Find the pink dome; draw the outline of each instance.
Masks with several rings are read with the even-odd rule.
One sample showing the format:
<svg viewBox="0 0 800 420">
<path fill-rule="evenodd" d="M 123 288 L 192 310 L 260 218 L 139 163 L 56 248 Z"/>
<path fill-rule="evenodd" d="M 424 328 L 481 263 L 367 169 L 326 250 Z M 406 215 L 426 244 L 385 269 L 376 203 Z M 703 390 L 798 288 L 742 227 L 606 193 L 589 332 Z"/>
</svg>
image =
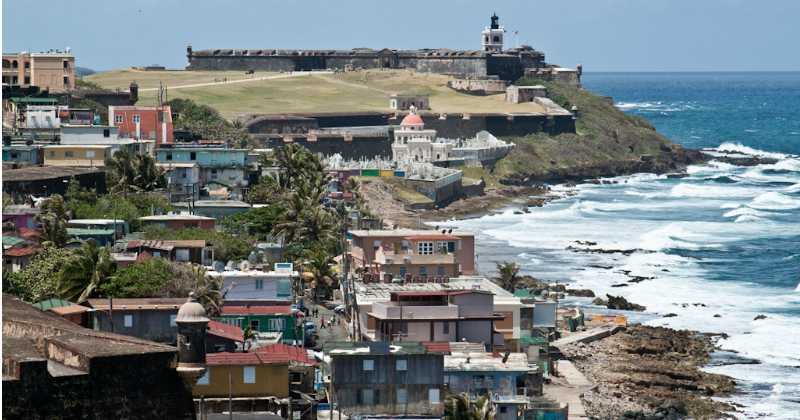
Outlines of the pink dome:
<svg viewBox="0 0 800 420">
<path fill-rule="evenodd" d="M 424 123 L 422 119 L 419 115 L 415 114 L 410 114 L 406 116 L 405 116 L 401 122 L 401 126 L 418 125 L 424 125 Z"/>
</svg>

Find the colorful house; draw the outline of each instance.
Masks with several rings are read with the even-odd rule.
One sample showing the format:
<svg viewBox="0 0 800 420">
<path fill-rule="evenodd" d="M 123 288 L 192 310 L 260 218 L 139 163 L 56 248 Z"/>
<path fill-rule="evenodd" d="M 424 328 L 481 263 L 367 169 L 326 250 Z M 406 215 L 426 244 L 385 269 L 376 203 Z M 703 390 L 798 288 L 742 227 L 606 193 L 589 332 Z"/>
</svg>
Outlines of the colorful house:
<svg viewBox="0 0 800 420">
<path fill-rule="evenodd" d="M 108 145 L 49 145 L 44 147 L 44 166 L 69 166 L 90 167 L 105 168 L 105 161 L 112 156 L 112 146 Z"/>
<path fill-rule="evenodd" d="M 222 352 L 206 354 L 206 372 L 196 383 L 192 389 L 192 394 L 196 397 L 211 398 L 227 398 L 270 397 L 284 398 L 289 396 L 289 361 L 286 356 L 272 353 L 238 353 Z"/>
<path fill-rule="evenodd" d="M 163 144 L 172 144 L 174 139 L 174 130 L 170 106 L 166 105 L 159 107 L 131 106 L 109 106 L 109 110 L 108 114 L 109 122 L 118 128 L 120 137 L 141 140 L 151 140 L 155 141 L 158 148 Z"/>
<path fill-rule="evenodd" d="M 303 338 L 302 324 L 298 318 L 302 314 L 298 311 L 292 310 L 291 305 L 273 306 L 259 306 L 251 305 L 235 306 L 225 305 L 222 309 L 219 321 L 236 326 L 243 329 L 248 328 L 255 332 L 266 333 L 278 333 L 282 334 L 282 342 L 288 344 L 299 343 Z"/>
</svg>

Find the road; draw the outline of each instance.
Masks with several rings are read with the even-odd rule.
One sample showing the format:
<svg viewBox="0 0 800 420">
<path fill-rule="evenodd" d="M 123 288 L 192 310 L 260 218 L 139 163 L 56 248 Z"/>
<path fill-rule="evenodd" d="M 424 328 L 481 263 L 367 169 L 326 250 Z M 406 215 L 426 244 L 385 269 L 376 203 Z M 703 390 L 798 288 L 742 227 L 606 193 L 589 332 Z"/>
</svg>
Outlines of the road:
<svg viewBox="0 0 800 420">
<path fill-rule="evenodd" d="M 283 74 L 274 75 L 240 79 L 215 82 L 210 82 L 189 84 L 170 86 L 166 86 L 169 90 L 192 88 L 211 86 L 232 84 L 253 82 L 260 81 L 278 79 L 326 74 L 334 74 L 330 71 L 309 71 L 305 72 L 294 72 Z M 161 88 L 144 88 L 139 90 L 139 92 L 157 91 Z"/>
</svg>

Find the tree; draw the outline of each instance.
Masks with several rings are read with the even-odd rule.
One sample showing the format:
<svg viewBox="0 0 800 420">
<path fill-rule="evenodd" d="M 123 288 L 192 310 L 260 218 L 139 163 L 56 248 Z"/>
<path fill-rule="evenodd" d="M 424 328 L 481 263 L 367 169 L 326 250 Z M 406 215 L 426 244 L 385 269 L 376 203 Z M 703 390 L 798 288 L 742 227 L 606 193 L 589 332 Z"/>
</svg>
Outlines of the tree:
<svg viewBox="0 0 800 420">
<path fill-rule="evenodd" d="M 244 234 L 240 234 L 236 235 L 225 232 L 195 228 L 188 228 L 177 230 L 168 229 L 150 226 L 146 228 L 144 232 L 145 239 L 162 240 L 205 240 L 210 243 L 213 249 L 215 259 L 222 261 L 233 261 L 246 259 L 252 251 L 255 240 L 251 236 Z"/>
<path fill-rule="evenodd" d="M 159 188 L 163 188 L 166 184 L 166 179 L 162 169 L 158 168 L 153 157 L 146 154 L 135 154 L 126 149 L 123 149 L 116 152 L 112 157 L 107 160 L 106 164 L 108 180 L 112 192 L 126 194 L 132 191 L 138 192 L 145 191 L 152 191 Z"/>
<path fill-rule="evenodd" d="M 471 401 L 469 395 L 465 393 L 449 395 L 445 400 L 445 409 L 444 420 L 494 420 L 496 415 L 493 405 L 487 396 L 482 396 L 475 401 Z"/>
<path fill-rule="evenodd" d="M 58 296 L 58 273 L 71 256 L 70 250 L 49 245 L 45 245 L 31 260 L 29 264 L 19 272 L 13 273 L 4 270 L 4 278 L 3 291 L 13 294 L 26 301 L 34 303 L 46 299 Z"/>
<path fill-rule="evenodd" d="M 273 228 L 285 210 L 277 203 L 261 207 L 253 208 L 238 214 L 224 218 L 221 223 L 225 231 L 234 234 L 248 234 L 253 236 L 259 240 L 267 240 L 272 233 Z"/>
<path fill-rule="evenodd" d="M 42 245 L 51 245 L 57 247 L 61 247 L 65 246 L 68 240 L 67 223 L 69 216 L 64 200 L 60 195 L 56 194 L 44 201 L 41 206 L 41 210 L 40 214 L 36 216 L 36 221 L 41 225 L 41 234 L 38 239 Z"/>
<path fill-rule="evenodd" d="M 513 293 L 516 289 L 517 284 L 520 280 L 519 274 L 520 267 L 514 262 L 507 262 L 496 263 L 498 274 L 496 280 L 501 287 L 508 291 Z"/>
<path fill-rule="evenodd" d="M 79 303 L 84 301 L 95 294 L 115 272 L 116 266 L 107 248 L 98 246 L 96 242 L 90 239 L 82 244 L 65 263 L 58 274 L 58 294 L 61 298 Z"/>
<path fill-rule="evenodd" d="M 203 305 L 209 317 L 215 317 L 220 315 L 222 305 L 224 298 L 222 288 L 222 280 L 216 277 L 209 276 L 205 268 L 199 265 L 189 265 L 186 273 L 192 285 L 192 292 L 199 303 Z"/>
<path fill-rule="evenodd" d="M 320 296 L 328 296 L 330 291 L 334 284 L 335 275 L 331 267 L 335 262 L 328 252 L 324 249 L 316 248 L 308 251 L 306 260 L 304 264 L 304 269 L 311 274 L 312 282 L 312 288 L 314 292 L 314 300 L 317 301 Z M 299 295 L 301 291 L 296 286 L 295 295 Z"/>
<path fill-rule="evenodd" d="M 103 296 L 118 298 L 133 298 L 156 297 L 161 296 L 166 287 L 168 282 L 173 278 L 173 272 L 172 267 L 168 261 L 162 258 L 156 257 L 118 269 L 113 277 L 109 278 L 107 282 L 101 285 L 100 291 Z"/>
</svg>

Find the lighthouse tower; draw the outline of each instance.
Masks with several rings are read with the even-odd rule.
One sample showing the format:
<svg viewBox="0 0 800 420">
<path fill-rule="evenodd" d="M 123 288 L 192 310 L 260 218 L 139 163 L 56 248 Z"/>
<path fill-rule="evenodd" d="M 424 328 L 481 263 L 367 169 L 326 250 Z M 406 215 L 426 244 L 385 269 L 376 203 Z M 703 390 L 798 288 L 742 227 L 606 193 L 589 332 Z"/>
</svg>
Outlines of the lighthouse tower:
<svg viewBox="0 0 800 420">
<path fill-rule="evenodd" d="M 491 24 L 482 31 L 482 49 L 486 52 L 502 52 L 503 48 L 503 38 L 505 31 L 504 27 L 499 25 L 499 18 L 495 13 L 491 17 Z"/>
</svg>

